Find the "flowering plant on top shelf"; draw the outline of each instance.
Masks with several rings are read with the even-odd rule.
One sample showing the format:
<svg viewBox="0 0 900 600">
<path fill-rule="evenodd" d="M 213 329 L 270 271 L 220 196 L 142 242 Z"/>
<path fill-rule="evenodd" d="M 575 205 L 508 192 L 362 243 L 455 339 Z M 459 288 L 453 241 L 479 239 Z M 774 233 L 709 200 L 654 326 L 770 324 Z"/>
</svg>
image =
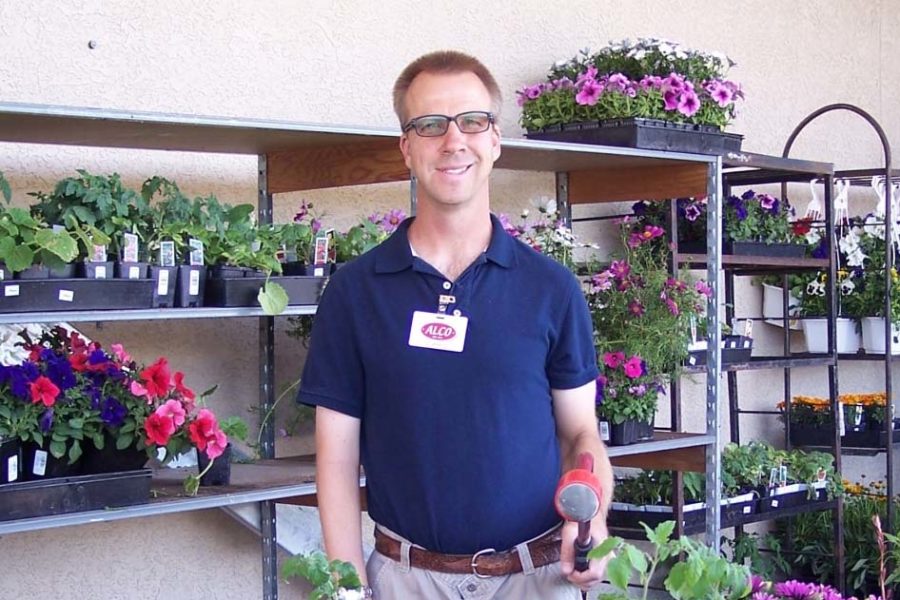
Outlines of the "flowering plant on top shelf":
<svg viewBox="0 0 900 600">
<path fill-rule="evenodd" d="M 623 256 L 592 276 L 587 283 L 586 296 L 591 312 L 601 375 L 598 384 L 598 416 L 606 417 L 615 424 L 634 418 L 641 421 L 653 421 L 658 393 L 664 391 L 663 383 L 678 372 L 688 353 L 692 322 L 705 313 L 705 298 L 711 291 L 704 281 L 693 282 L 687 275 L 672 276 L 666 266 L 666 248 L 657 243 L 663 232 L 661 228 L 649 225 L 636 234 L 627 218 L 622 224 Z"/>
<path fill-rule="evenodd" d="M 697 51 L 673 42 L 655 39 L 640 39 L 634 43 L 627 40 L 613 42 L 595 53 L 585 48 L 572 58 L 555 63 L 550 69 L 545 81 L 525 86 L 517 92 L 519 104 L 522 108 L 521 124 L 529 132 L 560 124 L 635 117 L 725 128 L 735 116 L 736 103 L 745 97 L 740 85 L 727 78 L 727 70 L 735 64 L 724 54 Z"/>
</svg>

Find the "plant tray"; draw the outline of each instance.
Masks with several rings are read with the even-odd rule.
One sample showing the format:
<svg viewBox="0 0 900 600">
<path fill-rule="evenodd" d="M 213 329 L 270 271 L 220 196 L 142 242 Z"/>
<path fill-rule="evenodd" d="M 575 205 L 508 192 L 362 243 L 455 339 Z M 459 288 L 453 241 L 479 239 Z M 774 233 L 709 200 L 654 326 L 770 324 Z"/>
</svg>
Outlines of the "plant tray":
<svg viewBox="0 0 900 600">
<path fill-rule="evenodd" d="M 21 519 L 126 506 L 148 502 L 150 495 L 151 469 L 133 471 L 59 478 L 0 485 L 0 521 Z"/>
<path fill-rule="evenodd" d="M 806 246 L 800 244 L 784 243 L 742 242 L 724 241 L 723 246 L 723 254 L 729 255 L 797 258 L 803 258 L 806 254 Z M 678 252 L 684 254 L 706 254 L 706 242 L 698 241 L 678 242 Z"/>
<path fill-rule="evenodd" d="M 752 338 L 744 336 L 723 336 L 722 342 L 721 359 L 723 364 L 747 363 L 750 359 L 752 354 Z M 707 359 L 707 354 L 706 350 L 695 350 L 688 353 L 688 357 L 685 361 L 685 365 L 693 366 L 706 365 Z"/>
<path fill-rule="evenodd" d="M 763 513 L 796 506 L 815 501 L 815 497 L 811 499 L 809 497 L 809 491 L 807 485 L 797 485 L 795 486 L 787 486 L 787 490 L 793 487 L 801 487 L 798 490 L 785 493 L 775 494 L 771 494 L 767 493 L 759 499 L 759 512 Z"/>
<path fill-rule="evenodd" d="M 17 280 L 2 282 L 3 293 L 0 299 L 0 313 L 83 310 L 124 309 L 146 309 L 152 306 L 154 288 L 152 280 L 104 279 L 37 279 L 33 280 Z"/>
<path fill-rule="evenodd" d="M 705 154 L 722 155 L 728 152 L 740 152 L 743 135 L 722 132 L 718 127 L 702 125 L 684 124 L 655 119 L 633 118 L 624 118 L 589 122 L 570 123 L 548 127 L 540 130 L 527 132 L 525 136 L 531 139 L 628 147 L 655 150 L 675 151 Z"/>
<path fill-rule="evenodd" d="M 244 277 L 240 278 L 209 279 L 206 284 L 204 303 L 206 306 L 227 307 L 254 307 L 259 305 L 257 297 L 259 291 L 267 280 L 263 277 Z M 318 303 L 319 299 L 327 278 L 321 277 L 293 276 L 270 277 L 269 281 L 277 283 L 283 287 L 289 296 L 289 305 L 314 305 Z"/>
</svg>

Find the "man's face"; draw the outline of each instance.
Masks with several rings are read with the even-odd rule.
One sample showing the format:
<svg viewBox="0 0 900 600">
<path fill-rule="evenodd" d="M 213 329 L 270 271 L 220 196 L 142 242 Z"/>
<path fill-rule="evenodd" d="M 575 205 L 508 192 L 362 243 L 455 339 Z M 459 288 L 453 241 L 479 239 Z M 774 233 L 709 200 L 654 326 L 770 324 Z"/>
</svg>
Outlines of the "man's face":
<svg viewBox="0 0 900 600">
<path fill-rule="evenodd" d="M 417 201 L 446 207 L 481 202 L 488 204 L 488 180 L 494 162 L 500 155 L 500 131 L 494 124 L 483 133 L 463 134 L 452 121 L 446 133 L 436 137 L 420 137 L 413 128 L 401 136 L 400 145 L 406 165 L 417 179 Z M 491 96 L 477 76 L 469 72 L 450 74 L 426 73 L 419 74 L 413 81 L 406 96 L 407 119 L 433 114 L 452 116 L 469 111 L 491 111 Z"/>
</svg>

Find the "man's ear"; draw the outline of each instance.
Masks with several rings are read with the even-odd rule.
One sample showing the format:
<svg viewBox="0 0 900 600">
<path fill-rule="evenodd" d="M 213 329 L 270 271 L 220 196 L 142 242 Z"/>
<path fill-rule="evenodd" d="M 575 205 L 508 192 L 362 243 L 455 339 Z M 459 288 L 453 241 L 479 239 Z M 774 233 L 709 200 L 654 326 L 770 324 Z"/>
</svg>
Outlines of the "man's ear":
<svg viewBox="0 0 900 600">
<path fill-rule="evenodd" d="M 492 152 L 493 160 L 496 161 L 500 157 L 501 153 L 501 132 L 499 126 L 496 124 L 492 124 L 491 134 L 492 144 Z"/>
<path fill-rule="evenodd" d="M 404 162 L 408 169 L 412 170 L 410 157 L 409 152 L 409 138 L 407 133 L 403 133 L 399 139 L 399 147 L 404 159 Z"/>
</svg>

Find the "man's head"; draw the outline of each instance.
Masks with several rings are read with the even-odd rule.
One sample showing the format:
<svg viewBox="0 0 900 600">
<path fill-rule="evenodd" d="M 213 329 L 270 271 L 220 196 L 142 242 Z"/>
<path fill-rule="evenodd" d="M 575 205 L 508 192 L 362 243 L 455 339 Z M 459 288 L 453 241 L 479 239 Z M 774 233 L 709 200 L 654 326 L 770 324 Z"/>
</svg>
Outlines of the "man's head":
<svg viewBox="0 0 900 600">
<path fill-rule="evenodd" d="M 474 58 L 455 52 L 439 52 L 423 56 L 409 65 L 397 80 L 394 97 L 403 132 L 400 138 L 400 147 L 405 163 L 417 181 L 417 193 L 421 214 L 429 209 L 454 210 L 461 207 L 476 206 L 488 210 L 489 175 L 500 153 L 500 131 L 495 121 L 495 111 L 499 108 L 500 96 L 496 82 L 484 66 Z"/>
<path fill-rule="evenodd" d="M 471 73 L 478 77 L 491 97 L 491 103 L 490 110 L 498 119 L 503 101 L 499 86 L 490 71 L 477 59 L 469 55 L 455 51 L 436 51 L 422 56 L 412 62 L 407 66 L 396 80 L 393 90 L 393 106 L 402 127 L 408 123 L 409 119 L 415 116 L 408 113 L 406 102 L 407 93 L 414 79 L 422 73 L 441 74 Z"/>
</svg>

